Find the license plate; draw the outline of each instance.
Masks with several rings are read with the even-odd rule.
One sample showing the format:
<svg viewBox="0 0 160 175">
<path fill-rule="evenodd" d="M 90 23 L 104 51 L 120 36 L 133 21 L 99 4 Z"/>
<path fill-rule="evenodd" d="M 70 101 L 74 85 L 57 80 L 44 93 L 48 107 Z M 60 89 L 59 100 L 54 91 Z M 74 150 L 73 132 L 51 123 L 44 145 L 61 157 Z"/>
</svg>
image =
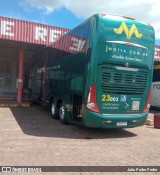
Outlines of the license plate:
<svg viewBox="0 0 160 175">
<path fill-rule="evenodd" d="M 117 122 L 117 126 L 127 126 L 127 122 Z"/>
</svg>

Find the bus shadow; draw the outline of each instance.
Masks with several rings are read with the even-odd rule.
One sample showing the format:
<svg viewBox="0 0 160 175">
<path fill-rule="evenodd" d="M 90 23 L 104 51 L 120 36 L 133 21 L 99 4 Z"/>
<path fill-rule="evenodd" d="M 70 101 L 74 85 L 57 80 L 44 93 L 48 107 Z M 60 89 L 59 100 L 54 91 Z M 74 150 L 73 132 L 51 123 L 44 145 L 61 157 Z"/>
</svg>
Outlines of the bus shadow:
<svg viewBox="0 0 160 175">
<path fill-rule="evenodd" d="M 105 139 L 120 138 L 133 137 L 137 136 L 137 135 L 127 130 L 123 129 L 95 129 L 87 128 L 71 125 L 70 124 L 64 125 L 59 122 L 59 120 L 55 120 L 51 118 L 49 112 L 42 108 L 42 107 L 37 106 L 33 106 L 29 108 L 21 108 L 19 107 L 15 108 L 11 108 L 12 113 L 24 134 L 31 135 L 39 137 L 55 137 L 59 138 L 80 139 Z"/>
</svg>

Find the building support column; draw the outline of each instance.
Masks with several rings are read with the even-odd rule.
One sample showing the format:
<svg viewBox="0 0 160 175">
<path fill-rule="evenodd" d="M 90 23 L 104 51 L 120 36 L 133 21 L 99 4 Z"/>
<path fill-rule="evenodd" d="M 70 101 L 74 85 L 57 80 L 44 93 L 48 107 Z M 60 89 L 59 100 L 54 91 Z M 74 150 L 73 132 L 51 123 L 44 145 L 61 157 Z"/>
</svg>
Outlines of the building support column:
<svg viewBox="0 0 160 175">
<path fill-rule="evenodd" d="M 22 98 L 23 84 L 23 71 L 24 57 L 24 51 L 22 47 L 20 47 L 19 50 L 19 59 L 18 74 L 18 90 L 17 94 L 18 98 L 17 96 L 17 101 L 19 105 L 22 103 Z"/>
</svg>

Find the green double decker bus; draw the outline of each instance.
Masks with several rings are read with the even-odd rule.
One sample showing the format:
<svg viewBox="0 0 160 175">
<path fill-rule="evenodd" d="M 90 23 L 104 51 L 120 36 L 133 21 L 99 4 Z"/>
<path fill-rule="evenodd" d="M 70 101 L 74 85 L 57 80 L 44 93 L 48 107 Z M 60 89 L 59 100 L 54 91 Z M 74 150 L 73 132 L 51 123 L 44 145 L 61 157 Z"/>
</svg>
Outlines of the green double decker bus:
<svg viewBox="0 0 160 175">
<path fill-rule="evenodd" d="M 95 14 L 84 22 L 68 32 L 50 46 L 43 49 L 37 56 L 32 72 L 32 83 L 33 99 L 41 101 L 42 103 L 49 104 L 52 117 L 57 118 L 63 123 L 68 123 L 95 128 L 124 128 L 135 127 L 143 125 L 147 118 L 150 105 L 151 85 L 154 60 L 155 36 L 153 27 L 146 23 L 131 18 L 112 15 L 100 14 Z"/>
</svg>

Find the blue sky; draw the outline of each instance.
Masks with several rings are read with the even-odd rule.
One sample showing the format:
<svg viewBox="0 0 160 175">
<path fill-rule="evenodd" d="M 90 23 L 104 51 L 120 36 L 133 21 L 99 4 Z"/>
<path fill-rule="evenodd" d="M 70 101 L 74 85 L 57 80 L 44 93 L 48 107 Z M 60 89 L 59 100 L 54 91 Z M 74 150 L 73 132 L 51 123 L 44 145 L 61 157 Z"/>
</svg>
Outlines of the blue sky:
<svg viewBox="0 0 160 175">
<path fill-rule="evenodd" d="M 142 20 L 151 24 L 154 26 L 156 34 L 156 44 L 160 45 L 160 22 L 157 20 L 160 19 L 160 0 L 149 1 L 147 0 L 123 0 L 123 2 L 118 0 L 81 0 L 77 1 L 71 0 L 5 0 L 1 2 L 0 9 L 0 16 L 10 17 L 18 19 L 27 20 L 50 25 L 58 26 L 66 28 L 72 28 L 80 23 L 90 16 L 95 13 L 102 13 L 106 12 L 111 14 L 115 14 L 133 17 Z"/>
<path fill-rule="evenodd" d="M 35 7 L 32 7 L 27 4 L 27 2 L 25 5 L 25 1 L 21 0 L 5 0 L 0 6 L 0 16 L 2 16 L 14 18 L 19 19 L 32 21 L 45 24 L 58 26 L 66 28 L 72 28 L 74 27 L 86 19 L 85 17 L 77 17 L 75 14 L 68 10 L 64 7 L 57 9 L 53 12 L 52 13 L 48 13 L 44 10 L 41 10 Z"/>
</svg>

